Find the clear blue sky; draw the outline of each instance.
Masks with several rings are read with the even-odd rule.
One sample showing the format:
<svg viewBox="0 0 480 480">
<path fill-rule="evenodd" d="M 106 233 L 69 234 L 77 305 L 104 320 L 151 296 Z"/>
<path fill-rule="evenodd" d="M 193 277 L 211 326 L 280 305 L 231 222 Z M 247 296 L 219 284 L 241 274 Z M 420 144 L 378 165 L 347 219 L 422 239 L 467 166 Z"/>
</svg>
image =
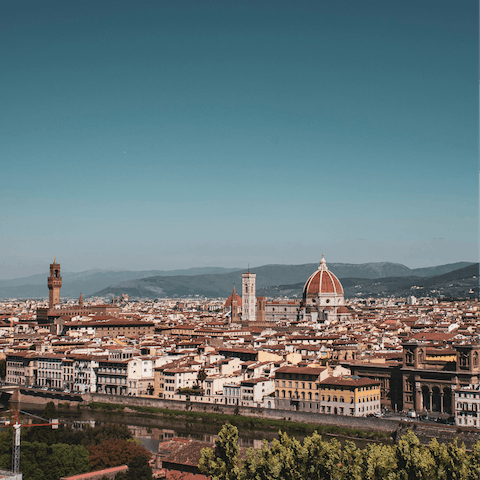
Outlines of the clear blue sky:
<svg viewBox="0 0 480 480">
<path fill-rule="evenodd" d="M 394 261 L 413 267 L 478 260 L 478 2 L 471 0 L 334 1 L 272 0 L 37 1 L 5 0 L 0 11 L 0 150 L 2 187 L 0 217 L 0 279 L 44 272 L 55 254 L 66 272 L 93 268 L 168 269 L 202 266 L 255 266 L 270 263 L 303 263 L 319 261 L 322 251 L 330 262 Z"/>
</svg>

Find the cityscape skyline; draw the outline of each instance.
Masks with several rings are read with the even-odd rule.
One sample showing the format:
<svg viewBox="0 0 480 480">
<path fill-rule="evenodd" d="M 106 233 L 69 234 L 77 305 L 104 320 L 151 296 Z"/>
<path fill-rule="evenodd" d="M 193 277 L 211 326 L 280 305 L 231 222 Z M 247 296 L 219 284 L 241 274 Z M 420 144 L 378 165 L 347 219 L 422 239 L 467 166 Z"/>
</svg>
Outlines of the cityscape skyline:
<svg viewBox="0 0 480 480">
<path fill-rule="evenodd" d="M 466 0 L 460 10 L 452 1 L 407 1 L 396 4 L 379 1 L 329 3 L 277 1 L 228 3 L 218 1 L 132 2 L 35 2 L 27 0 L 6 5 L 1 21 L 0 52 L 4 61 L 0 121 L 3 191 L 0 219 L 0 279 L 17 278 L 43 272 L 55 254 L 68 272 L 94 269 L 157 270 L 319 262 L 323 251 L 329 262 L 360 263 L 388 261 L 416 268 L 478 259 L 478 3 Z"/>
</svg>

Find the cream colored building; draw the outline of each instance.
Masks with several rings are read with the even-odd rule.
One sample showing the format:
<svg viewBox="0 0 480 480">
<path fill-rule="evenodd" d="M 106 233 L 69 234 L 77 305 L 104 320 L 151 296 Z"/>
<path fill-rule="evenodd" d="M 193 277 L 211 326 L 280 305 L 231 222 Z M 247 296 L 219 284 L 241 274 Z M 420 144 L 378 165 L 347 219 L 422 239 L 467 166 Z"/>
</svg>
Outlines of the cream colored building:
<svg viewBox="0 0 480 480">
<path fill-rule="evenodd" d="M 242 322 L 252 322 L 256 321 L 256 298 L 255 294 L 256 290 L 256 274 L 250 272 L 242 274 Z"/>
</svg>

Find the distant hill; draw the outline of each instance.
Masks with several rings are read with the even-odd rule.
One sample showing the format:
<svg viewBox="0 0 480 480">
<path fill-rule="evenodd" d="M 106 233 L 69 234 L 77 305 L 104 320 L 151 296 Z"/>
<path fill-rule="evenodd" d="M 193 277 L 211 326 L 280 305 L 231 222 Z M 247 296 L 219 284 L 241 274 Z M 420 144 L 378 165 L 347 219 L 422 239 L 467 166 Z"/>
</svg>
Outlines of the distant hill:
<svg viewBox="0 0 480 480">
<path fill-rule="evenodd" d="M 156 276 L 196 275 L 203 274 L 214 274 L 225 273 L 240 270 L 237 268 L 205 267 L 167 271 L 163 270 L 131 271 L 125 271 L 103 270 L 95 269 L 76 273 L 68 272 L 62 272 L 62 286 L 61 293 L 62 297 L 66 297 L 73 298 L 78 297 L 81 292 L 86 296 L 90 295 L 97 291 L 124 281 Z M 37 298 L 48 297 L 47 277 L 50 273 L 45 273 L 17 279 L 7 280 L 0 280 L 0 298 Z"/>
<path fill-rule="evenodd" d="M 439 275 L 428 277 L 413 276 L 401 277 L 391 277 L 375 279 L 357 278 L 340 278 L 346 297 L 384 296 L 389 295 L 404 296 L 413 295 L 417 297 L 425 296 L 466 297 L 473 297 L 478 298 L 479 290 L 479 263 Z M 304 285 L 304 281 L 296 284 L 273 286 L 264 288 L 257 291 L 257 295 L 272 297 L 283 296 L 301 298 Z"/>
<path fill-rule="evenodd" d="M 128 294 L 133 297 L 145 298 L 155 298 L 181 296 L 191 296 L 224 297 L 231 294 L 233 284 L 237 285 L 237 292 L 241 286 L 241 274 L 246 271 L 236 268 L 204 267 L 181 270 L 120 271 L 104 270 L 92 270 L 76 273 L 62 272 L 63 283 L 61 291 L 62 297 L 75 298 L 82 292 L 84 297 Z M 327 267 L 341 279 L 359 278 L 363 281 L 393 278 L 424 277 L 441 274 L 445 274 L 473 264 L 470 261 L 419 269 L 411 269 L 401 264 L 386 262 L 360 264 L 329 263 Z M 301 284 L 302 289 L 306 279 L 318 268 L 318 262 L 300 265 L 266 265 L 250 269 L 256 276 L 257 292 L 260 296 L 262 288 Z M 48 273 L 19 279 L 0 281 L 0 298 L 48 298 L 47 278 Z"/>
<path fill-rule="evenodd" d="M 411 271 L 414 276 L 425 277 L 429 277 L 441 275 L 447 273 L 454 271 L 473 265 L 472 262 L 458 262 L 454 263 L 437 266 L 421 268 L 412 269 Z"/>
<path fill-rule="evenodd" d="M 188 296 L 225 297 L 231 294 L 233 284 L 241 286 L 241 271 L 222 274 L 189 276 L 153 277 L 131 281 L 123 282 L 118 285 L 104 289 L 96 293 L 97 296 L 118 295 L 126 293 L 134 297 L 145 298 L 177 297 Z M 347 296 L 353 296 L 361 290 L 356 289 L 356 284 L 376 294 L 382 292 L 393 294 L 399 288 L 402 292 L 424 279 L 437 277 L 419 277 L 411 274 L 411 270 L 402 265 L 388 263 L 374 264 L 370 263 L 361 265 L 337 264 L 329 264 L 329 269 L 338 276 L 342 282 L 346 279 L 345 291 Z M 317 268 L 317 264 L 308 264 L 304 265 L 268 265 L 251 269 L 256 275 L 257 295 L 275 296 L 280 295 L 292 296 L 300 294 L 306 280 Z M 286 288 L 281 294 L 278 288 L 279 284 L 294 288 Z M 440 266 L 439 271 L 445 270 L 445 266 Z M 278 279 L 282 279 L 286 283 L 280 283 Z M 392 272 L 397 276 L 387 275 Z M 410 275 L 403 275 L 408 271 Z"/>
</svg>

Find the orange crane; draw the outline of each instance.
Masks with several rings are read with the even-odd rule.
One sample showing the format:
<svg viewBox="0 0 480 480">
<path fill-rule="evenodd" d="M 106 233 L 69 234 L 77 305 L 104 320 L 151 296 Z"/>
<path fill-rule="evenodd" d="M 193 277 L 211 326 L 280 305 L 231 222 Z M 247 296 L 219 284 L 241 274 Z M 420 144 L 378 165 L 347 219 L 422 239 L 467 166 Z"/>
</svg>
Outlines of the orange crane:
<svg viewBox="0 0 480 480">
<path fill-rule="evenodd" d="M 58 419 L 51 419 L 49 423 L 25 424 L 21 424 L 19 414 L 19 412 L 39 419 L 48 422 L 48 420 L 38 416 L 16 409 L 15 410 L 14 419 L 7 423 L 0 425 L 0 427 L 13 427 L 14 431 L 13 438 L 12 461 L 12 470 L 15 475 L 19 473 L 20 457 L 20 434 L 21 428 L 27 427 L 44 426 L 50 426 L 54 429 L 58 429 L 59 423 Z"/>
</svg>

